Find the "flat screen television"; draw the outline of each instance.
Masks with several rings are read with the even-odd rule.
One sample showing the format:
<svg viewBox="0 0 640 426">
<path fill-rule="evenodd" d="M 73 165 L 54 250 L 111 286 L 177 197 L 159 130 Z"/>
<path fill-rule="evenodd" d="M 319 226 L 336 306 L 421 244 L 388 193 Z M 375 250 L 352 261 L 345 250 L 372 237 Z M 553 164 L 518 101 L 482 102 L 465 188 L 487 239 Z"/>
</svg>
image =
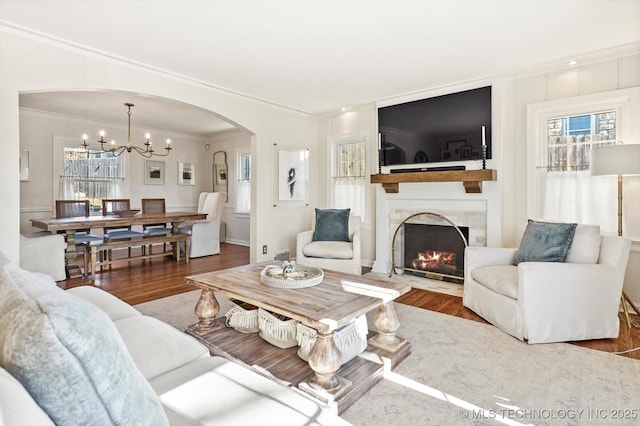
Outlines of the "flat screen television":
<svg viewBox="0 0 640 426">
<path fill-rule="evenodd" d="M 378 125 L 380 141 L 380 163 L 384 166 L 446 162 L 458 162 L 482 159 L 483 126 L 485 139 L 487 147 L 486 158 L 491 159 L 491 86 L 480 88 L 379 108 L 378 113 Z"/>
</svg>

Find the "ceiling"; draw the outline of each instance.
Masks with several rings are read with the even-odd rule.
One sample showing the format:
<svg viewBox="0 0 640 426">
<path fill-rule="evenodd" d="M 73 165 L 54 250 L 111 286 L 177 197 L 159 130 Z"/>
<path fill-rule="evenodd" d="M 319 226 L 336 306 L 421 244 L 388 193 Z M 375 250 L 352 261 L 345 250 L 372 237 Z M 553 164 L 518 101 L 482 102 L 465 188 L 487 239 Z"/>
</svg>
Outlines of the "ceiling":
<svg viewBox="0 0 640 426">
<path fill-rule="evenodd" d="M 47 36 L 83 49 L 179 76 L 230 92 L 309 114 L 320 114 L 458 83 L 512 74 L 539 64 L 565 65 L 567 61 L 594 52 L 640 42 L 640 0 L 340 0 L 146 1 L 20 1 L 0 0 L 0 24 Z M 95 105 L 98 114 L 98 102 L 88 102 L 88 96 L 99 96 L 114 104 L 113 121 L 126 118 L 122 102 L 137 103 L 132 120 L 141 119 L 146 112 L 142 105 L 151 99 L 115 99 L 98 92 L 68 96 L 68 104 L 55 107 L 71 109 Z M 42 98 L 42 104 L 60 103 L 60 96 L 49 95 Z M 165 111 L 178 111 L 186 106 L 168 102 Z"/>
</svg>

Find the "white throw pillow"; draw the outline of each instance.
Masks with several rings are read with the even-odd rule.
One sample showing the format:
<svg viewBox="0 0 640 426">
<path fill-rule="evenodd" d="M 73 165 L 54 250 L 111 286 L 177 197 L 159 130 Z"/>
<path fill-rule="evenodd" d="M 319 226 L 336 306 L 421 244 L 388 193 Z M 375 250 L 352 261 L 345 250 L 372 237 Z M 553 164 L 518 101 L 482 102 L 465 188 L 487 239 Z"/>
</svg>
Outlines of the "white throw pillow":
<svg viewBox="0 0 640 426">
<path fill-rule="evenodd" d="M 598 262 L 601 241 L 600 226 L 596 225 L 578 224 L 575 231 L 573 239 L 566 256 L 565 263 L 573 263 L 594 264 Z"/>
</svg>

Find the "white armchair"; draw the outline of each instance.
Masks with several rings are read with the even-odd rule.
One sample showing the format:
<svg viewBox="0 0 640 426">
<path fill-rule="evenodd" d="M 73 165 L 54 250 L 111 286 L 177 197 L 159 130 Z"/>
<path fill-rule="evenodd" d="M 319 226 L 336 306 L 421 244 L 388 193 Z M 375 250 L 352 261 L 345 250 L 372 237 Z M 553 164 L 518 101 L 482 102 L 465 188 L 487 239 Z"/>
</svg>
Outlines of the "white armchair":
<svg viewBox="0 0 640 426">
<path fill-rule="evenodd" d="M 362 275 L 361 248 L 361 239 L 360 235 L 361 223 L 361 217 L 354 215 L 349 215 L 349 241 L 312 241 L 315 228 L 315 217 L 311 229 L 297 234 L 296 258 L 296 262 L 305 265 L 316 267 L 322 269 L 328 269 L 351 274 Z"/>
<path fill-rule="evenodd" d="M 222 214 L 223 205 L 226 198 L 226 193 L 218 192 L 212 192 L 210 193 L 201 193 L 199 197 L 198 213 L 207 213 L 207 218 L 201 221 L 190 223 L 184 223 L 179 225 L 179 231 L 190 234 L 191 244 L 189 256 L 191 258 L 206 256 L 220 253 L 220 222 Z"/>
<path fill-rule="evenodd" d="M 514 265 L 517 249 L 503 248 L 467 247 L 465 253 L 465 274 L 463 304 L 492 324 L 519 339 L 534 343 L 558 342 L 617 337 L 619 332 L 619 306 L 625 272 L 630 250 L 630 240 L 622 237 L 602 236 L 596 248 L 596 263 L 524 262 Z M 592 249 L 585 248 L 585 244 L 593 244 L 593 236 L 590 242 L 579 235 L 586 225 L 579 225 L 567 255 L 567 262 L 574 260 Z"/>
</svg>

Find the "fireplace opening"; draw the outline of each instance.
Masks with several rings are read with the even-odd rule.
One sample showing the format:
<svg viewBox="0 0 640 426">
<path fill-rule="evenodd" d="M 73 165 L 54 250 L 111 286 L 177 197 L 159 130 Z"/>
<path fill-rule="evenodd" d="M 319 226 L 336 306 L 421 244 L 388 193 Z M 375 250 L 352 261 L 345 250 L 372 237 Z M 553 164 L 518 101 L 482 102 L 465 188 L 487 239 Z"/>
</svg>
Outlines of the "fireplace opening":
<svg viewBox="0 0 640 426">
<path fill-rule="evenodd" d="M 456 282 L 462 282 L 464 278 L 464 250 L 469 237 L 469 228 L 441 225 L 410 223 L 404 223 L 404 244 L 403 261 L 405 271 L 431 278 Z M 464 235 L 464 241 L 460 234 Z"/>
</svg>

